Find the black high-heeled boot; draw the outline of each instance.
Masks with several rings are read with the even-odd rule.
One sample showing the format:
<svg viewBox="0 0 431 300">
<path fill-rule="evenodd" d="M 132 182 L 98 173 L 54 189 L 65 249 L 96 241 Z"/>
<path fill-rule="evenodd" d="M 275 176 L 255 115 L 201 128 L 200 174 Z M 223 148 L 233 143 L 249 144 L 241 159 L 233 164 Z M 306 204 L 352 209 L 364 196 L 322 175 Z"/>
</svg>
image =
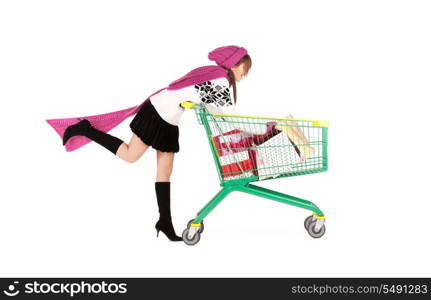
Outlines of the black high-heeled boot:
<svg viewBox="0 0 431 300">
<path fill-rule="evenodd" d="M 65 131 L 63 135 L 63 145 L 65 145 L 70 138 L 74 136 L 85 136 L 87 131 L 90 127 L 92 127 L 90 122 L 88 120 L 84 119 L 79 122 L 73 125 L 68 126 Z"/>
<path fill-rule="evenodd" d="M 156 182 L 155 187 L 160 217 L 158 221 L 155 226 L 157 233 L 157 237 L 160 231 L 161 231 L 167 236 L 169 240 L 174 241 L 182 241 L 182 238 L 176 235 L 172 222 L 170 206 L 170 182 Z"/>
<path fill-rule="evenodd" d="M 118 138 L 94 128 L 91 124 L 86 118 L 76 124 L 69 126 L 65 131 L 63 135 L 63 145 L 65 145 L 70 138 L 74 136 L 84 136 L 94 141 L 100 145 L 107 149 L 115 155 L 120 145 L 124 142 Z"/>
</svg>

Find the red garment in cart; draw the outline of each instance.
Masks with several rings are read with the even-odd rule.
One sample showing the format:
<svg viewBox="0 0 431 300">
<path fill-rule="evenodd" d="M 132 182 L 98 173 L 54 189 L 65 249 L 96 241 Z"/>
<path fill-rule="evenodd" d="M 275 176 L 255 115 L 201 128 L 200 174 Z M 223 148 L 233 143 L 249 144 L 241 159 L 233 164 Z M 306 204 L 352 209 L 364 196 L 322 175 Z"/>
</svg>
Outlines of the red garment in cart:
<svg viewBox="0 0 431 300">
<path fill-rule="evenodd" d="M 241 130 L 236 129 L 215 137 L 214 138 L 215 148 L 217 149 L 217 153 L 219 157 L 221 165 L 221 171 L 224 178 L 241 175 L 245 172 L 252 171 L 257 177 L 256 150 L 250 148 L 254 146 L 253 137 L 251 136 L 245 136 Z"/>
</svg>

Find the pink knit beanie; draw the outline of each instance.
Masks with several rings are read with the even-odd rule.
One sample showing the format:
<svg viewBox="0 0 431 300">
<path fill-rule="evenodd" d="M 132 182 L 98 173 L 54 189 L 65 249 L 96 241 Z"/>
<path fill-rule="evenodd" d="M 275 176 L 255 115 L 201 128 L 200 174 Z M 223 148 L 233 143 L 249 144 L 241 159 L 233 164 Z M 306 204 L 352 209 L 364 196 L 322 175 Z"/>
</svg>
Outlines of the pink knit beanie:
<svg viewBox="0 0 431 300">
<path fill-rule="evenodd" d="M 214 61 L 219 65 L 223 67 L 230 68 L 240 61 L 241 58 L 247 54 L 247 50 L 245 48 L 231 45 L 232 46 L 226 46 L 217 48 L 211 51 L 208 55 L 209 59 Z"/>
</svg>

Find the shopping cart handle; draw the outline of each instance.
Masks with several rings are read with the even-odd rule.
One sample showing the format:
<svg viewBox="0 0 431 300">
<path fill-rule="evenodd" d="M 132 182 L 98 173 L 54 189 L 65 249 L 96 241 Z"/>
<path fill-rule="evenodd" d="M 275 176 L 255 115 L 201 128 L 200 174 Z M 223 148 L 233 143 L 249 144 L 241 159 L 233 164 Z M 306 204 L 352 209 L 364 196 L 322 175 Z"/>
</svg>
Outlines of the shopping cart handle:
<svg viewBox="0 0 431 300">
<path fill-rule="evenodd" d="M 188 108 L 189 109 L 193 108 L 196 103 L 189 101 L 183 101 L 180 103 L 180 107 L 184 108 Z"/>
</svg>

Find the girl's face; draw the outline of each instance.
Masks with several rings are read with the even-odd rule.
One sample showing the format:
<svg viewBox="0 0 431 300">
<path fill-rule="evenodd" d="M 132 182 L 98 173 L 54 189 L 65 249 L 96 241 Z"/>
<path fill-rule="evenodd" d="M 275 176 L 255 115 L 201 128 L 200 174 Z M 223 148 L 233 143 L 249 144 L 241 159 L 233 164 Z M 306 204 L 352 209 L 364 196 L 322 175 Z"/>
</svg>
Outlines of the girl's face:
<svg viewBox="0 0 431 300">
<path fill-rule="evenodd" d="M 240 81 L 245 75 L 244 67 L 244 63 L 242 63 L 237 66 L 232 67 L 231 69 L 234 75 L 235 79 L 235 81 Z"/>
</svg>

